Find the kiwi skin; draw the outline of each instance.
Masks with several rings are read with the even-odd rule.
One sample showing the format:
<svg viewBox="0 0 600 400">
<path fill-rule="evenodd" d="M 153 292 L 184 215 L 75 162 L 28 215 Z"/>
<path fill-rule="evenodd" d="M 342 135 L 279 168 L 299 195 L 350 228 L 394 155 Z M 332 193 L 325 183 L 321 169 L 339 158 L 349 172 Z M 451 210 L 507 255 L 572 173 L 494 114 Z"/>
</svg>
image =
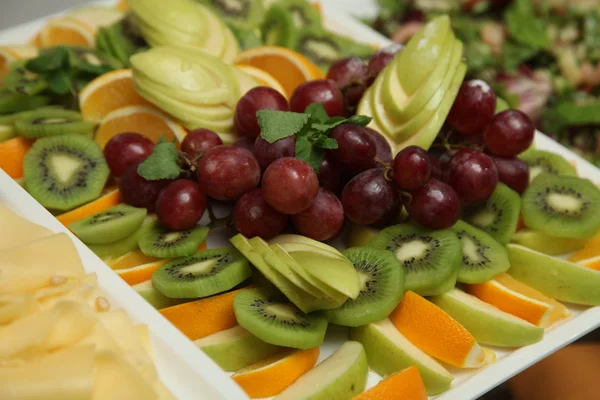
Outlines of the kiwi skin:
<svg viewBox="0 0 600 400">
<path fill-rule="evenodd" d="M 138 242 L 140 249 L 145 255 L 160 258 L 167 258 L 184 257 L 192 255 L 205 240 L 209 232 L 209 228 L 199 226 L 189 230 L 173 232 L 157 223 L 146 226 L 143 232 L 139 235 Z"/>
<path fill-rule="evenodd" d="M 125 204 L 121 204 L 86 218 L 74 222 L 69 225 L 69 229 L 82 240 L 85 244 L 106 244 L 111 243 L 129 236 L 138 230 L 142 225 L 147 215 L 146 209 L 132 207 Z"/>
<path fill-rule="evenodd" d="M 70 110 L 54 109 L 48 109 L 46 110 L 39 110 L 20 113 L 19 117 L 14 124 L 18 135 L 27 138 L 37 138 L 47 136 L 55 136 L 67 134 L 88 134 L 93 132 L 95 124 L 89 121 L 84 121 L 81 114 Z"/>
</svg>

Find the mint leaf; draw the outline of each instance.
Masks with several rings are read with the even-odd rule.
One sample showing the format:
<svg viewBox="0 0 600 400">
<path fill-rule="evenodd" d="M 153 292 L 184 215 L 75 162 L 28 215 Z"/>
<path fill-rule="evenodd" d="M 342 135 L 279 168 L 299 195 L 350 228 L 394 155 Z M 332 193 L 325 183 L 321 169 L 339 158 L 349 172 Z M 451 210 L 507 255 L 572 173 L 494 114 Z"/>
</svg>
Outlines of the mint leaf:
<svg viewBox="0 0 600 400">
<path fill-rule="evenodd" d="M 329 116 L 326 111 L 323 105 L 317 102 L 313 102 L 306 108 L 305 113 L 310 114 L 311 116 L 311 121 L 322 123 L 328 120 Z"/>
<path fill-rule="evenodd" d="M 278 140 L 291 136 L 301 131 L 309 121 L 311 115 L 297 113 L 273 110 L 261 110 L 257 112 L 258 122 L 261 129 L 261 137 L 269 143 L 273 143 Z"/>
<path fill-rule="evenodd" d="M 313 142 L 313 145 L 319 147 L 323 149 L 337 149 L 338 147 L 338 143 L 335 139 L 323 136 L 322 136 Z"/>
<path fill-rule="evenodd" d="M 26 69 L 35 73 L 44 73 L 62 68 L 67 59 L 68 53 L 65 47 L 60 46 L 44 51 L 41 55 L 26 62 Z"/>
<path fill-rule="evenodd" d="M 179 155 L 175 144 L 171 143 L 162 142 L 156 145 L 151 155 L 138 166 L 138 174 L 145 179 L 148 180 L 175 179 L 180 175 Z"/>
<path fill-rule="evenodd" d="M 64 94 L 72 92 L 73 90 L 71 78 L 68 71 L 62 70 L 59 69 L 50 73 L 46 77 L 46 82 L 50 90 L 58 94 Z"/>
<path fill-rule="evenodd" d="M 347 123 L 352 124 L 358 125 L 364 127 L 365 127 L 372 121 L 372 117 L 358 115 L 354 115 L 347 120 Z"/>
<path fill-rule="evenodd" d="M 310 165 L 316 173 L 319 173 L 323 159 L 324 151 L 320 148 L 313 145 L 306 136 L 297 138 L 295 148 L 295 157 L 304 161 Z"/>
<path fill-rule="evenodd" d="M 542 19 L 537 17 L 533 3 L 529 0 L 515 0 L 506 11 L 504 15 L 506 24 L 512 38 L 516 41 L 524 45 L 537 49 L 545 49 L 549 47 L 549 40 L 546 33 L 546 24 Z"/>
</svg>

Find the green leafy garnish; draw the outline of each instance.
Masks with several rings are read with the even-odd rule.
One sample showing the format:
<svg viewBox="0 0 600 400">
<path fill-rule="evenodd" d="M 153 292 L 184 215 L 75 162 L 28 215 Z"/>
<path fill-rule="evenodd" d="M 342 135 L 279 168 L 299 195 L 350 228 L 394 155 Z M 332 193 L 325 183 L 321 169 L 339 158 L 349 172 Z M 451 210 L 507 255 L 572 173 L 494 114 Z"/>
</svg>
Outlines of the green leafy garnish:
<svg viewBox="0 0 600 400">
<path fill-rule="evenodd" d="M 274 110 L 261 110 L 257 112 L 258 123 L 261 128 L 261 137 L 269 143 L 273 143 L 278 140 L 291 136 L 299 132 L 309 121 L 311 115 L 289 112 L 285 112 Z"/>
<path fill-rule="evenodd" d="M 574 126 L 579 126 L 600 125 L 600 103 L 598 102 L 583 104 L 578 104 L 574 102 L 563 102 L 547 110 L 544 115 L 544 121 L 555 133 L 559 133 L 566 128 Z"/>
<path fill-rule="evenodd" d="M 536 15 L 534 6 L 532 0 L 515 0 L 509 7 L 504 14 L 507 27 L 512 37 L 515 41 L 532 48 L 537 49 L 545 49 L 549 47 L 549 40 L 546 33 L 546 23 Z"/>
<path fill-rule="evenodd" d="M 174 143 L 169 142 L 165 142 L 161 140 L 155 147 L 151 155 L 139 165 L 137 171 L 140 176 L 147 180 L 175 179 L 180 176 L 181 170 L 179 162 L 179 153 Z"/>
</svg>

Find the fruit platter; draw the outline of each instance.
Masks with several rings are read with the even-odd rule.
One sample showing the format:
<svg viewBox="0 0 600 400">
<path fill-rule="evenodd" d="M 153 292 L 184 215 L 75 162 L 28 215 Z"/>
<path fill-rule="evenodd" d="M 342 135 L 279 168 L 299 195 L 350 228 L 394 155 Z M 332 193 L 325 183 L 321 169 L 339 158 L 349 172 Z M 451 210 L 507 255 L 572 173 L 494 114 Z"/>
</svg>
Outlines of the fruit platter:
<svg viewBox="0 0 600 400">
<path fill-rule="evenodd" d="M 0 33 L 0 216 L 7 243 L 0 250 L 0 338 L 17 339 L 25 326 L 36 327 L 52 314 L 62 317 L 44 338 L 23 338 L 24 347 L 0 352 L 0 399 L 29 399 L 49 387 L 45 369 L 60 364 L 88 365 L 85 389 L 72 384 L 84 371 L 72 366 L 56 376 L 55 398 L 137 398 L 284 399 L 472 399 L 600 325 L 600 171 L 536 130 L 528 116 L 512 108 L 482 80 L 467 80 L 462 43 L 454 34 L 448 16 L 433 18 L 404 46 L 395 45 L 342 13 L 331 4 L 291 0 L 223 2 L 207 0 L 131 0 L 93 4 Z M 67 326 L 85 315 L 115 337 L 124 355 L 108 359 L 101 336 L 88 338 Z M 34 261 L 27 280 L 19 279 L 18 257 L 44 259 L 42 250 L 71 256 L 75 245 L 83 263 L 79 268 Z M 83 300 L 69 293 L 64 301 L 46 301 L 43 293 L 63 293 L 57 287 L 82 284 L 105 292 Z M 112 392 L 103 382 L 115 375 L 136 377 L 125 395 Z M 48 230 L 62 233 L 54 251 Z"/>
</svg>

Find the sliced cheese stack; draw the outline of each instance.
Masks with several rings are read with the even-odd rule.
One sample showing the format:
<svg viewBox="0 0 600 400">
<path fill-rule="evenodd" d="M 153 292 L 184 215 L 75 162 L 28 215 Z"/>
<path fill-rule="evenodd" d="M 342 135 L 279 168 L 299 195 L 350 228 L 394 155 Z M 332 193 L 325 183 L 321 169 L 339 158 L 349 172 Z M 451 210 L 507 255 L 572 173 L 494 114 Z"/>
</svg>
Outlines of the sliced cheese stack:
<svg viewBox="0 0 600 400">
<path fill-rule="evenodd" d="M 92 400 L 117 399 L 174 399 L 160 382 L 152 357 L 147 326 L 134 324 L 123 310 L 110 310 L 110 304 L 98 287 L 95 274 L 86 275 L 77 251 L 71 239 L 64 233 L 55 234 L 47 229 L 22 218 L 0 204 L 0 399 L 7 400 L 33 399 L 58 400 L 88 399 Z"/>
</svg>

